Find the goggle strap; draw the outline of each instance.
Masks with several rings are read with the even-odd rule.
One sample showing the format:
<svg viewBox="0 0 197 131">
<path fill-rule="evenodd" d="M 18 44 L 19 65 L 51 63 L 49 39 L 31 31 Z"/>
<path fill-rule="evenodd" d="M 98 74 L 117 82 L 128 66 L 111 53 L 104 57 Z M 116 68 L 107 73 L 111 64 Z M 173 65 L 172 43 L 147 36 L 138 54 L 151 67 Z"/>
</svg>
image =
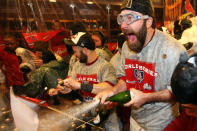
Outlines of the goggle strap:
<svg viewBox="0 0 197 131">
<path fill-rule="evenodd" d="M 143 17 L 142 15 L 142 19 L 148 19 L 150 17 L 148 15 L 144 15 Z"/>
</svg>

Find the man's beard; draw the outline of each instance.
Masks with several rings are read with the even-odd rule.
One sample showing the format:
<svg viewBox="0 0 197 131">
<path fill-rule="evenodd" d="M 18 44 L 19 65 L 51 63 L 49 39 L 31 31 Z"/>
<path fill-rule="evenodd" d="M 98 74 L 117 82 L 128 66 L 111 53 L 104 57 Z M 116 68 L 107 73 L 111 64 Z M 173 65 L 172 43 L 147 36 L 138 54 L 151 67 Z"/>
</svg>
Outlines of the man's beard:
<svg viewBox="0 0 197 131">
<path fill-rule="evenodd" d="M 87 55 L 86 55 L 81 51 L 80 50 L 80 55 L 79 59 L 80 63 L 87 63 Z"/>
<path fill-rule="evenodd" d="M 144 46 L 147 33 L 146 22 L 146 20 L 144 20 L 144 22 L 140 30 L 138 31 L 140 32 L 135 32 L 131 30 L 123 30 L 123 34 L 124 33 L 127 35 L 131 34 L 136 36 L 137 40 L 137 41 L 133 43 L 129 43 L 129 39 L 128 42 L 128 46 L 130 49 L 131 50 L 137 53 L 141 52 L 141 50 L 142 50 Z"/>
</svg>

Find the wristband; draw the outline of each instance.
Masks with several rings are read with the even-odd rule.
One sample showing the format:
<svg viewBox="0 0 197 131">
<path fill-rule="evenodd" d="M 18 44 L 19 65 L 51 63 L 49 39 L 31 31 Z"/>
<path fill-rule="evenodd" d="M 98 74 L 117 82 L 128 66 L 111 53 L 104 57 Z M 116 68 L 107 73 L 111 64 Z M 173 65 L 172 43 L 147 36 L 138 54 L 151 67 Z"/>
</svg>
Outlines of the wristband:
<svg viewBox="0 0 197 131">
<path fill-rule="evenodd" d="M 81 90 L 88 92 L 90 92 L 91 93 L 93 89 L 93 84 L 82 82 L 81 85 Z"/>
</svg>

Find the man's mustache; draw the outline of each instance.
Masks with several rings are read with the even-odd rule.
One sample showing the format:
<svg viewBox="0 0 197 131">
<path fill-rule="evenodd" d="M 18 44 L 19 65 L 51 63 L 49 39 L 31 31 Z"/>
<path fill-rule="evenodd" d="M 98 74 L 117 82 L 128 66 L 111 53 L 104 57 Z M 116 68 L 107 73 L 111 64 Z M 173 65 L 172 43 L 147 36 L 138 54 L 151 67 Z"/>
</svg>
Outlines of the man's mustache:
<svg viewBox="0 0 197 131">
<path fill-rule="evenodd" d="M 136 35 L 132 30 L 124 29 L 122 29 L 122 32 L 126 35 Z"/>
</svg>

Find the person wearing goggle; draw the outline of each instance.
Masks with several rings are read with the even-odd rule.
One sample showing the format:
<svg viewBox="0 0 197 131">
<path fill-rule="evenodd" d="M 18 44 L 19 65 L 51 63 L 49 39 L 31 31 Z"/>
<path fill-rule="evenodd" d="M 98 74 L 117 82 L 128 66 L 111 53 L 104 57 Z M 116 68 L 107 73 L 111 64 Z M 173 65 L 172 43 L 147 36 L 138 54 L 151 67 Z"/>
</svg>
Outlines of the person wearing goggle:
<svg viewBox="0 0 197 131">
<path fill-rule="evenodd" d="M 97 98 L 101 99 L 101 104 L 104 104 L 107 97 L 110 97 L 124 91 L 130 90 L 134 95 L 134 96 L 129 102 L 124 104 L 124 106 L 131 107 L 131 111 L 127 112 L 127 117 L 131 112 L 130 119 L 130 130 L 134 130 L 159 131 L 163 130 L 178 114 L 178 107 L 176 102 L 172 100 L 172 96 L 170 84 L 170 79 L 175 68 L 180 58 L 181 53 L 186 57 L 187 55 L 186 51 L 182 45 L 177 41 L 169 35 L 167 35 L 160 31 L 155 28 L 154 10 L 153 9 L 151 0 L 123 0 L 121 8 L 120 13 L 117 18 L 117 21 L 120 26 L 121 30 L 127 38 L 127 41 L 123 44 L 121 58 L 118 62 L 118 69 L 116 73 L 118 78 L 119 78 L 117 83 L 112 90 L 107 90 L 98 94 L 96 97 Z M 150 71 L 145 71 L 148 69 Z"/>
<path fill-rule="evenodd" d="M 140 20 L 141 19 L 148 19 L 149 17 L 150 16 L 146 15 L 141 16 L 133 12 L 129 12 L 131 13 L 122 14 L 124 15 L 120 14 L 118 15 L 117 18 L 117 23 L 120 25 L 124 22 L 128 25 L 135 22 L 136 21 Z"/>
</svg>

